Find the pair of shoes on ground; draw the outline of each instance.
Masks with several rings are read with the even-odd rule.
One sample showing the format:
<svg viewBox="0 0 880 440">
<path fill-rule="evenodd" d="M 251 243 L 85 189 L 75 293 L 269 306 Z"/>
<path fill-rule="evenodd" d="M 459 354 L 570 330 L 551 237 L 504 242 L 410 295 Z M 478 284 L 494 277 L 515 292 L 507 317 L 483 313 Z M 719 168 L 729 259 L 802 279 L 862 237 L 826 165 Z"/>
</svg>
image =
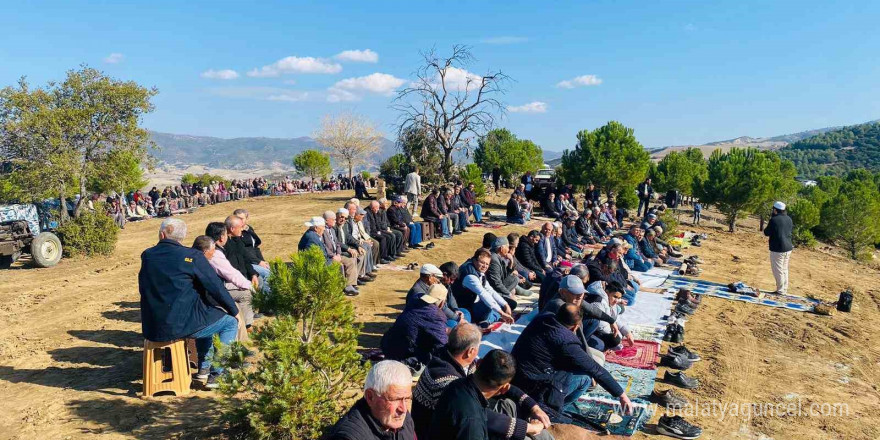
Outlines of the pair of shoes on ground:
<svg viewBox="0 0 880 440">
<path fill-rule="evenodd" d="M 666 355 L 662 356 L 660 365 L 663 366 L 679 370 L 687 370 L 692 366 L 694 362 L 701 360 L 701 357 L 697 354 L 688 349 L 683 345 L 675 347 L 670 347 Z"/>
<path fill-rule="evenodd" d="M 657 432 L 664 435 L 680 439 L 691 440 L 699 438 L 702 433 L 702 429 L 699 427 L 688 422 L 679 416 L 661 416 L 657 426 Z"/>
<path fill-rule="evenodd" d="M 343 293 L 347 296 L 356 296 L 360 294 L 359 290 L 356 287 L 352 286 L 346 286 L 343 291 Z"/>
<path fill-rule="evenodd" d="M 414 270 L 419 267 L 419 264 L 416 262 L 410 262 L 406 267 L 407 270 Z"/>
<path fill-rule="evenodd" d="M 426 245 L 425 246 L 425 250 L 429 250 L 434 248 L 435 246 L 436 245 L 432 242 L 430 242 Z"/>
<path fill-rule="evenodd" d="M 219 388 L 219 380 L 220 374 L 211 372 L 209 368 L 200 369 L 194 376 L 194 380 L 201 382 L 203 388 L 209 390 L 213 390 Z"/>
<path fill-rule="evenodd" d="M 684 328 L 681 324 L 677 323 L 674 323 L 667 325 L 663 340 L 668 342 L 677 343 L 682 343 L 684 340 Z"/>
<path fill-rule="evenodd" d="M 699 381 L 696 379 L 688 376 L 682 371 L 673 372 L 669 371 L 666 371 L 663 378 L 663 382 L 670 384 L 686 389 L 694 389 L 699 387 Z"/>
</svg>

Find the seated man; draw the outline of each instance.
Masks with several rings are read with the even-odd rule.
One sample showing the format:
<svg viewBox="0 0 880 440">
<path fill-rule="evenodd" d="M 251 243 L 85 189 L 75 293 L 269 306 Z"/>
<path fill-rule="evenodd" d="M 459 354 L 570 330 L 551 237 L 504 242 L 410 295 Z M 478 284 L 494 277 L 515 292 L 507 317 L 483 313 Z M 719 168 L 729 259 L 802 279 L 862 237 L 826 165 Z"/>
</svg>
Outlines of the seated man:
<svg viewBox="0 0 880 440">
<path fill-rule="evenodd" d="M 656 214 L 648 214 L 644 221 L 641 223 L 640 228 L 645 231 L 652 228 L 656 223 L 658 218 Z"/>
<path fill-rule="evenodd" d="M 421 223 L 415 223 L 409 211 L 406 207 L 406 199 L 400 196 L 393 201 L 392 205 L 387 211 L 388 220 L 392 228 L 401 232 L 405 241 L 407 246 L 412 249 L 421 248 L 420 242 L 422 241 L 422 227 Z"/>
<path fill-rule="evenodd" d="M 558 254 L 554 236 L 554 227 L 552 222 L 546 222 L 542 225 L 540 238 L 535 245 L 535 252 L 538 262 L 547 274 L 561 261 L 562 257 Z"/>
<path fill-rule="evenodd" d="M 149 214 L 143 206 L 138 204 L 132 199 L 127 207 L 125 213 L 127 221 L 135 222 L 136 221 L 145 220 L 150 218 Z"/>
<path fill-rule="evenodd" d="M 639 249 L 639 241 L 641 240 L 643 231 L 637 225 L 633 224 L 629 229 L 628 233 L 622 237 L 629 244 L 630 248 L 624 256 L 624 260 L 627 266 L 633 270 L 640 272 L 645 272 L 651 270 L 653 267 L 653 262 L 644 256 Z"/>
<path fill-rule="evenodd" d="M 587 352 L 576 332 L 581 323 L 582 318 L 579 307 L 572 304 L 565 304 L 555 313 L 541 313 L 529 324 L 516 341 L 512 354 L 518 364 L 518 368 L 513 383 L 530 395 L 538 398 L 539 403 L 550 416 L 551 421 L 559 423 L 570 423 L 570 419 L 561 413 L 563 407 L 579 398 L 592 383 L 593 379 L 613 396 L 617 397 L 623 410 L 629 414 L 632 410 L 632 404 L 624 391 L 610 373 L 597 363 Z"/>
<path fill-rule="evenodd" d="M 407 240 L 404 239 L 404 235 L 401 231 L 391 228 L 387 215 L 387 199 L 372 201 L 368 213 L 370 217 L 371 229 L 375 221 L 382 234 L 389 234 L 393 239 L 394 245 L 391 249 L 396 253 L 397 258 L 410 251 L 406 248 Z"/>
<path fill-rule="evenodd" d="M 486 326 L 500 320 L 509 323 L 514 322 L 510 306 L 501 295 L 490 287 L 485 275 L 491 260 L 491 255 L 486 249 L 480 248 L 475 253 L 473 257 L 460 267 L 458 279 L 452 285 L 453 294 L 459 306 L 469 309 L 474 323 Z"/>
<path fill-rule="evenodd" d="M 495 291 L 500 293 L 510 303 L 512 308 L 516 307 L 514 299 L 515 295 L 530 296 L 531 292 L 519 286 L 520 278 L 513 268 L 512 261 L 508 259 L 509 249 L 509 244 L 506 237 L 500 237 L 494 239 L 490 246 L 491 252 L 491 257 L 490 266 L 486 275 L 490 285 Z"/>
<path fill-rule="evenodd" d="M 477 326 L 465 323 L 454 328 L 450 331 L 447 345 L 437 353 L 423 372 L 413 392 L 412 414 L 417 435 L 421 438 L 430 438 L 430 430 L 432 415 L 442 392 L 455 380 L 466 377 L 474 371 L 482 334 Z M 533 439 L 552 439 L 549 433 L 543 429 L 545 423 L 549 424 L 549 419 L 533 399 L 512 385 L 509 391 L 501 398 L 491 399 L 487 416 L 487 426 L 489 438 L 498 439 L 524 440 L 528 434 Z"/>
<path fill-rule="evenodd" d="M 326 227 L 326 223 L 322 217 L 312 217 L 310 221 L 304 223 L 308 228 L 298 243 L 298 250 L 303 251 L 309 249 L 310 247 L 317 246 L 325 256 L 326 264 L 341 263 L 341 257 L 332 253 L 326 248 L 322 237 Z M 355 296 L 360 293 L 357 288 L 349 284 L 344 289 L 344 293 L 349 296 Z"/>
<path fill-rule="evenodd" d="M 496 349 L 488 352 L 472 375 L 457 379 L 446 386 L 436 403 L 429 431 L 430 438 L 437 439 L 462 440 L 500 438 L 523 438 L 527 435 L 540 439 L 553 438 L 543 430 L 550 425 L 549 418 L 539 409 L 535 412 L 536 405 L 534 401 L 519 390 L 513 391 L 510 383 L 516 372 L 516 363 L 511 355 L 505 351 Z M 508 431 L 493 435 L 498 428 L 490 429 L 490 423 L 496 424 L 502 421 L 498 416 L 497 412 L 505 412 L 509 416 Z M 535 415 L 536 421 L 528 422 L 517 417 Z"/>
<path fill-rule="evenodd" d="M 589 285 L 588 291 L 592 294 L 597 296 L 600 300 L 597 304 L 605 314 L 614 318 L 615 323 L 599 322 L 598 326 L 588 341 L 588 345 L 592 348 L 602 352 L 615 349 L 624 341 L 630 346 L 634 344 L 634 338 L 625 325 L 618 324 L 617 320 L 623 310 L 619 305 L 626 305 L 622 299 L 624 290 L 622 285 L 615 281 L 608 282 L 596 281 Z"/>
<path fill-rule="evenodd" d="M 253 228 L 249 223 L 249 212 L 245 209 L 240 208 L 233 211 L 233 215 L 237 217 L 241 220 L 242 224 L 241 241 L 250 261 L 258 261 L 254 265 L 254 269 L 263 280 L 267 280 L 269 275 L 269 266 L 264 257 L 260 248 L 262 241 Z"/>
<path fill-rule="evenodd" d="M 409 412 L 409 404 L 412 400 L 412 375 L 406 366 L 396 361 L 386 360 L 374 364 L 367 375 L 364 388 L 364 397 L 358 400 L 350 410 L 339 419 L 329 432 L 325 440 L 415 440 L 416 436 L 412 417 Z"/>
<path fill-rule="evenodd" d="M 366 283 L 375 280 L 376 276 L 371 273 L 373 269 L 372 260 L 372 255 L 362 243 L 351 234 L 352 229 L 348 222 L 349 210 L 345 208 L 340 208 L 336 213 L 336 219 L 334 231 L 343 253 L 346 254 L 357 261 L 358 273 L 358 281 Z"/>
<path fill-rule="evenodd" d="M 506 220 L 508 223 L 521 224 L 525 224 L 525 220 L 520 203 L 520 197 L 515 193 L 513 193 L 508 201 L 506 205 Z"/>
<path fill-rule="evenodd" d="M 419 278 L 407 293 L 405 303 L 405 307 L 410 307 L 412 304 L 421 305 L 419 299 L 423 295 L 427 293 L 431 286 L 441 282 L 441 279 L 446 280 L 447 274 L 433 264 L 427 263 L 421 266 Z M 470 312 L 466 309 L 459 309 L 450 289 L 451 282 L 447 283 L 442 283 L 447 289 L 447 298 L 441 310 L 442 310 L 447 319 L 447 327 L 452 328 L 460 322 L 468 322 L 470 318 Z M 458 269 L 454 262 L 444 263 L 444 266 L 453 265 L 457 276 Z"/>
<path fill-rule="evenodd" d="M 558 266 L 546 276 L 540 286 L 539 293 L 538 308 L 543 310 L 548 301 L 554 297 L 558 291 L 560 283 L 564 277 L 568 275 L 571 268 L 571 264 L 562 264 Z"/>
<path fill-rule="evenodd" d="M 200 236 L 195 239 L 192 247 L 202 252 L 219 277 L 225 282 L 224 286 L 235 301 L 240 313 L 239 317 L 247 328 L 251 327 L 254 321 L 254 312 L 251 305 L 252 291 L 256 286 L 231 265 L 220 248 L 226 241 L 227 237 L 223 229 L 224 234 L 216 241 L 211 237 L 207 235 Z"/>
<path fill-rule="evenodd" d="M 457 217 L 457 221 L 455 223 L 459 232 L 467 232 L 469 212 L 466 206 L 462 205 L 461 186 L 456 184 L 454 187 L 453 191 L 448 194 L 449 206 L 451 213 Z"/>
<path fill-rule="evenodd" d="M 477 201 L 474 183 L 469 183 L 466 188 L 461 189 L 462 206 L 466 208 L 468 212 L 474 216 L 475 222 L 480 223 L 482 222 L 482 206 Z"/>
<path fill-rule="evenodd" d="M 444 214 L 440 211 L 439 202 L 439 191 L 434 187 L 424 201 L 422 205 L 420 216 L 423 220 L 431 222 L 434 226 L 435 232 L 441 231 L 441 238 L 451 238 L 451 232 L 449 229 L 449 223 Z"/>
<path fill-rule="evenodd" d="M 229 215 L 224 222 L 229 236 L 227 248 L 230 252 L 226 256 L 232 261 L 231 254 L 236 254 L 236 259 L 241 258 L 244 264 L 251 267 L 245 269 L 246 275 L 253 273 L 257 273 L 260 278 L 260 287 L 265 290 L 269 288 L 267 281 L 269 276 L 268 263 L 262 260 L 262 254 L 249 251 L 246 245 L 244 235 L 244 221 L 239 216 L 233 215 Z M 235 262 L 232 265 L 242 270 Z M 258 271 L 256 267 L 261 267 Z"/>
<path fill-rule="evenodd" d="M 141 253 L 141 268 L 138 275 L 142 329 L 144 338 L 156 342 L 165 342 L 188 338 L 195 338 L 199 367 L 197 378 L 205 381 L 208 389 L 218 388 L 218 376 L 223 372 L 222 368 L 212 366 L 213 348 L 213 337 L 218 334 L 221 344 L 230 344 L 236 339 L 238 331 L 238 308 L 201 251 L 182 246 L 181 242 L 186 236 L 187 229 L 184 221 L 174 218 L 167 218 L 161 224 L 159 230 L 159 243 Z M 220 307 L 214 307 L 206 302 L 208 297 Z"/>
<path fill-rule="evenodd" d="M 521 238 L 516 248 L 515 254 L 518 261 L 528 270 L 535 274 L 535 282 L 541 283 L 548 272 L 543 264 L 539 261 L 535 251 L 535 245 L 541 240 L 542 234 L 536 230 L 531 230 L 526 237 Z"/>
<path fill-rule="evenodd" d="M 665 251 L 656 249 L 655 244 L 655 232 L 653 228 L 645 229 L 645 232 L 642 238 L 639 242 L 639 248 L 643 255 L 656 266 L 662 265 L 666 261 L 667 257 Z"/>
<path fill-rule="evenodd" d="M 561 205 L 557 203 L 556 195 L 552 192 L 548 192 L 546 199 L 541 204 L 543 209 L 544 215 L 554 220 L 561 217 L 562 213 L 560 209 Z"/>
<path fill-rule="evenodd" d="M 519 275 L 519 285 L 526 289 L 530 289 L 536 281 L 536 276 L 534 272 L 530 270 L 521 263 L 516 256 L 515 252 L 519 244 L 521 236 L 517 233 L 510 233 L 507 237 L 509 245 L 508 259 L 512 262 L 512 265 L 517 275 Z"/>
<path fill-rule="evenodd" d="M 589 273 L 585 265 L 578 265 L 573 268 L 570 275 L 566 276 L 560 284 L 557 294 L 545 304 L 541 311 L 555 313 L 566 304 L 572 304 L 579 306 L 582 316 L 582 324 L 575 332 L 581 341 L 581 346 L 588 346 L 590 338 L 602 322 L 613 325 L 617 319 L 606 313 L 598 302 L 598 296 L 590 295 L 590 301 L 585 300 L 587 291 L 584 287 L 584 280 L 589 279 Z M 598 362 L 601 360 L 604 364 L 604 353 L 589 347 L 588 353 Z"/>
<path fill-rule="evenodd" d="M 337 237 L 336 226 L 336 214 L 329 210 L 324 212 L 323 216 L 325 223 L 325 227 L 321 237 L 327 252 L 333 256 L 338 256 L 343 269 L 343 273 L 347 279 L 348 285 L 353 286 L 365 285 L 365 281 L 359 279 L 358 275 L 359 271 L 358 260 L 350 255 L 342 252 L 342 246 Z"/>
<path fill-rule="evenodd" d="M 446 300 L 447 289 L 440 284 L 434 284 L 428 289 L 427 293 L 422 295 L 409 304 L 398 317 L 392 326 L 382 337 L 380 346 L 385 357 L 405 363 L 412 371 L 417 372 L 430 361 L 437 349 L 445 345 L 447 341 L 446 324 L 446 318 L 441 310 Z"/>
</svg>

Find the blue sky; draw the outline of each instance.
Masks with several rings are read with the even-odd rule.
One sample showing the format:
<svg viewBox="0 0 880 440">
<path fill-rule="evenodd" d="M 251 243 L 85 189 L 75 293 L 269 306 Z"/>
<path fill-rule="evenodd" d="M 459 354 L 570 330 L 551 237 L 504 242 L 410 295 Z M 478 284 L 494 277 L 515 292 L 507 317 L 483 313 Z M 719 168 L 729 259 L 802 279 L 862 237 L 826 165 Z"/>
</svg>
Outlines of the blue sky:
<svg viewBox="0 0 880 440">
<path fill-rule="evenodd" d="M 443 54 L 455 44 L 470 44 L 477 61 L 467 68 L 476 75 L 497 68 L 514 78 L 503 101 L 513 109 L 500 124 L 550 150 L 572 147 L 578 130 L 595 128 L 614 118 L 635 129 L 636 137 L 647 147 L 700 143 L 745 135 L 768 136 L 827 126 L 852 124 L 880 118 L 880 32 L 876 31 L 880 2 L 797 1 L 535 2 L 366 2 L 362 1 L 286 2 L 69 2 L 25 2 L 4 8 L 4 39 L 0 46 L 0 85 L 12 85 L 23 74 L 35 85 L 63 78 L 64 71 L 86 63 L 116 77 L 159 88 L 155 112 L 145 118 L 147 128 L 166 132 L 229 137 L 252 136 L 291 137 L 311 135 L 324 114 L 351 111 L 367 115 L 389 134 L 397 115 L 389 106 L 394 87 L 409 81 L 420 62 L 419 52 L 434 46 Z"/>
</svg>

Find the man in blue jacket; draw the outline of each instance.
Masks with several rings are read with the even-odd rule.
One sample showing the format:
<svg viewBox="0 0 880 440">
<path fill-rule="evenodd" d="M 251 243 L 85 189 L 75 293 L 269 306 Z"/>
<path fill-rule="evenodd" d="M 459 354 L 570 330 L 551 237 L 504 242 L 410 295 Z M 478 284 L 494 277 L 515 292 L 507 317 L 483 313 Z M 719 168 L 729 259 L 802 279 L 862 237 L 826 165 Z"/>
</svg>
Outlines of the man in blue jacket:
<svg viewBox="0 0 880 440">
<path fill-rule="evenodd" d="M 436 350 L 442 347 L 447 343 L 446 318 L 441 310 L 446 300 L 447 290 L 442 284 L 433 284 L 426 293 L 416 299 L 400 314 L 395 322 L 382 338 L 380 345 L 383 353 L 387 359 L 396 360 L 405 364 L 414 371 L 418 371 L 431 360 Z"/>
<path fill-rule="evenodd" d="M 640 227 L 634 224 L 629 229 L 628 234 L 624 235 L 623 238 L 629 245 L 629 249 L 624 256 L 624 260 L 628 267 L 632 270 L 640 272 L 647 272 L 653 268 L 653 262 L 644 256 L 640 249 L 639 243 L 642 237 L 643 231 Z"/>
<path fill-rule="evenodd" d="M 540 240 L 535 245 L 535 253 L 539 264 L 543 266 L 544 270 L 549 273 L 558 264 L 560 257 L 556 249 L 555 237 L 553 235 L 554 225 L 549 222 L 542 224 Z"/>
<path fill-rule="evenodd" d="M 195 338 L 199 364 L 198 380 L 206 380 L 206 388 L 214 388 L 218 386 L 217 378 L 223 369 L 210 366 L 213 353 L 213 336 L 218 335 L 222 344 L 229 344 L 235 340 L 238 332 L 238 308 L 219 277 L 201 251 L 183 246 L 180 242 L 186 237 L 187 227 L 181 219 L 167 218 L 162 222 L 159 232 L 159 244 L 144 251 L 141 256 L 142 265 L 138 276 L 141 301 L 141 320 L 144 337 L 150 341 L 164 342 L 187 338 Z M 213 306 L 205 301 L 211 301 L 218 306 Z"/>
</svg>

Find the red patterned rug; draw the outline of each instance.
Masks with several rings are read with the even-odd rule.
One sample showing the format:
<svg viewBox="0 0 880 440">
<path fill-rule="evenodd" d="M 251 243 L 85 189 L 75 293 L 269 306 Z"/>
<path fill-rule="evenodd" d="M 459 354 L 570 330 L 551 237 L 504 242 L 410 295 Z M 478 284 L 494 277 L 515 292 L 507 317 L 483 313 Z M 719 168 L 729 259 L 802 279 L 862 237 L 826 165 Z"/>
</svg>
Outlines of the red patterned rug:
<svg viewBox="0 0 880 440">
<path fill-rule="evenodd" d="M 620 365 L 634 368 L 645 369 L 656 369 L 656 365 L 660 346 L 657 342 L 641 340 L 636 340 L 633 346 L 626 346 L 620 350 L 616 351 L 610 351 L 606 353 L 606 361 Z"/>
</svg>

